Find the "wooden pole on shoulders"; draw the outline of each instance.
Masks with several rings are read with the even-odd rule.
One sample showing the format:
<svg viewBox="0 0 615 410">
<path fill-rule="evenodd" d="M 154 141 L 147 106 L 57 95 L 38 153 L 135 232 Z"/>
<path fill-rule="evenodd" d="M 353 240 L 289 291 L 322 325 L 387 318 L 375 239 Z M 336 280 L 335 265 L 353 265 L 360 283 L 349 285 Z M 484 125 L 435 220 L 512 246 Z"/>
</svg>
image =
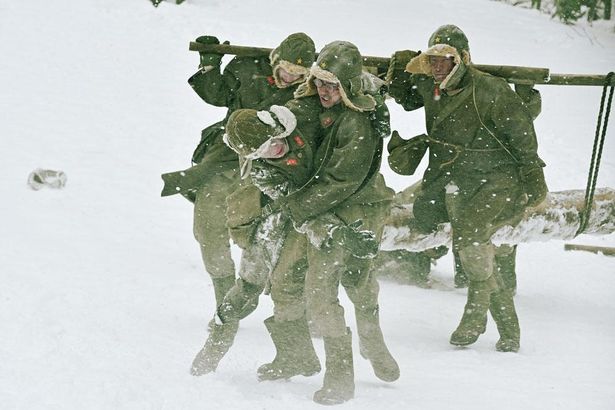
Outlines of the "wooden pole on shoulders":
<svg viewBox="0 0 615 410">
<path fill-rule="evenodd" d="M 473 64 L 473 66 L 481 71 L 506 79 L 509 83 L 524 84 L 598 86 L 604 86 L 606 75 L 582 74 L 550 74 L 550 70 L 547 68 L 516 66 Z M 190 42 L 189 49 L 191 51 L 208 52 L 234 55 L 244 57 L 257 57 L 268 56 L 272 49 L 266 48 L 233 45 L 229 44 L 203 44 L 195 42 Z M 363 56 L 364 65 L 368 67 L 375 67 L 381 71 L 385 71 L 388 67 L 390 59 L 388 58 L 375 56 Z M 615 76 L 608 85 L 615 86 Z"/>
</svg>

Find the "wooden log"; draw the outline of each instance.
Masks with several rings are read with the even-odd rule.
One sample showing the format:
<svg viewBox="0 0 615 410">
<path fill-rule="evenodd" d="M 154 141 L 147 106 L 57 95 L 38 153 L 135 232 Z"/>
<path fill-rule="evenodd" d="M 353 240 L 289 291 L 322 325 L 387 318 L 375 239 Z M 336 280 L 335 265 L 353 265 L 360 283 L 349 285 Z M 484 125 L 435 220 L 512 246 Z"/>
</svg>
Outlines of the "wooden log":
<svg viewBox="0 0 615 410">
<path fill-rule="evenodd" d="M 526 84 L 603 86 L 606 79 L 606 75 L 596 75 L 590 74 L 586 75 L 570 74 L 550 74 L 550 70 L 546 68 L 500 65 L 493 65 L 473 64 L 474 67 L 486 73 L 506 79 L 508 83 Z M 203 44 L 195 42 L 190 42 L 189 50 L 194 51 L 230 54 L 239 56 L 256 57 L 268 56 L 272 49 L 268 48 L 241 46 L 226 44 Z M 364 56 L 363 60 L 365 67 L 374 67 L 379 71 L 384 73 L 387 69 L 389 64 L 390 58 L 371 56 Z M 615 75 L 610 82 L 610 86 L 615 86 Z"/>
<path fill-rule="evenodd" d="M 582 189 L 548 193 L 546 200 L 537 207 L 528 209 L 520 223 L 516 227 L 506 226 L 501 228 L 490 238 L 495 245 L 506 244 L 514 244 L 526 242 L 573 239 L 579 226 L 580 212 L 584 206 L 585 193 Z M 441 224 L 438 230 L 428 235 L 422 234 L 416 229 L 412 211 L 412 203 L 407 200 L 413 196 L 403 191 L 397 195 L 404 200 L 400 200 L 393 206 L 391 214 L 385 226 L 382 240 L 381 249 L 386 251 L 401 249 L 417 252 L 443 245 L 451 246 L 451 231 L 450 224 Z M 587 228 L 584 234 L 603 235 L 615 232 L 615 190 L 611 188 L 601 188 L 596 190 L 591 213 Z M 415 189 L 414 186 L 407 189 Z"/>
<path fill-rule="evenodd" d="M 615 256 L 615 247 L 604 247 L 584 245 L 574 244 L 565 244 L 563 248 L 567 251 L 584 251 L 593 253 L 598 254 L 602 254 L 606 256 Z"/>
</svg>

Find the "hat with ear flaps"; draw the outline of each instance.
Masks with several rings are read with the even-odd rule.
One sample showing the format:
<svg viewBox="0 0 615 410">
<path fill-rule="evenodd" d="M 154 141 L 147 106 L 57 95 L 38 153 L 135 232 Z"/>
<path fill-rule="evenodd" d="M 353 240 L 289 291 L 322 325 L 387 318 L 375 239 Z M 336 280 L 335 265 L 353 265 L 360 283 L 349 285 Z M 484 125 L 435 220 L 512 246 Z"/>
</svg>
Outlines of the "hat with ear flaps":
<svg viewBox="0 0 615 410">
<path fill-rule="evenodd" d="M 239 109 L 234 111 L 229 117 L 226 126 L 226 132 L 223 138 L 224 142 L 234 151 L 239 154 L 241 161 L 241 176 L 246 177 L 251 168 L 251 161 L 256 158 L 259 158 L 259 152 L 262 148 L 269 140 L 287 138 L 295 129 L 297 124 L 296 117 L 287 107 L 274 105 L 267 111 L 257 111 L 253 109 Z"/>
<path fill-rule="evenodd" d="M 315 46 L 313 41 L 309 36 L 300 32 L 291 34 L 281 42 L 279 46 L 272 50 L 269 57 L 271 65 L 273 69 L 273 76 L 277 86 L 282 89 L 291 85 L 281 81 L 279 77 L 278 70 L 282 68 L 289 73 L 302 76 L 292 84 L 303 82 L 308 74 L 310 68 L 314 62 L 315 58 Z"/>
<path fill-rule="evenodd" d="M 317 90 L 313 80 L 317 78 L 323 81 L 338 84 L 342 100 L 348 108 L 358 111 L 371 111 L 375 109 L 376 104 L 373 96 L 364 94 L 362 76 L 363 70 L 362 57 L 359 51 L 355 45 L 349 42 L 343 41 L 336 41 L 325 46 L 319 54 L 316 64 L 312 66 L 308 79 L 302 84 L 298 88 L 295 94 L 297 98 L 316 94 Z"/>
<path fill-rule="evenodd" d="M 461 78 L 466 70 L 466 66 L 471 63 L 468 39 L 464 32 L 455 25 L 444 25 L 437 29 L 431 36 L 428 42 L 428 49 L 422 53 L 410 60 L 406 67 L 407 72 L 415 74 L 423 74 L 431 76 L 431 67 L 429 61 L 430 56 L 450 57 L 454 58 L 455 66 L 449 75 L 440 83 L 439 88 L 442 89 L 453 87 Z"/>
</svg>

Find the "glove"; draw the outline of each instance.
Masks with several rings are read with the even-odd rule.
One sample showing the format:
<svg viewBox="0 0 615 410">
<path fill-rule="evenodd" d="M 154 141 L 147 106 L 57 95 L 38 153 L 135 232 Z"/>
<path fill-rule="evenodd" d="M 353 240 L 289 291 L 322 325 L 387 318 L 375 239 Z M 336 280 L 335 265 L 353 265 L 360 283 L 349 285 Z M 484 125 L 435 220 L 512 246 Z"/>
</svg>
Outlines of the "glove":
<svg viewBox="0 0 615 410">
<path fill-rule="evenodd" d="M 541 96 L 540 92 L 534 88 L 534 84 L 515 84 L 515 91 L 521 99 L 524 105 L 527 109 L 529 113 L 534 121 L 540 113 L 542 105 Z"/>
<path fill-rule="evenodd" d="M 218 53 L 204 52 L 199 51 L 200 61 L 200 67 L 213 66 L 220 66 L 223 54 Z M 204 35 L 199 37 L 195 40 L 197 43 L 204 44 L 220 44 L 219 40 L 214 36 Z M 222 44 L 229 44 L 229 42 L 227 41 Z"/>
<path fill-rule="evenodd" d="M 182 187 L 183 178 L 179 172 L 170 172 L 172 173 L 161 174 L 164 184 L 161 194 L 161 197 L 169 196 L 177 194 L 181 194 L 183 196 L 188 200 L 194 204 L 196 197 L 196 190 L 191 188 L 186 189 Z"/>
<path fill-rule="evenodd" d="M 362 259 L 370 259 L 376 256 L 379 248 L 379 244 L 373 232 L 368 230 L 358 230 L 358 226 L 362 225 L 362 220 L 358 220 L 351 224 L 334 227 L 331 232 L 331 239 L 329 246 L 337 245 L 341 246 L 350 252 L 356 257 Z"/>
<path fill-rule="evenodd" d="M 387 150 L 389 153 L 388 159 L 389 165 L 394 172 L 403 175 L 411 175 L 415 172 L 426 152 L 428 147 L 428 140 L 425 133 L 407 140 L 402 139 L 397 131 L 393 131 L 391 138 L 387 146 Z"/>
<path fill-rule="evenodd" d="M 527 207 L 534 207 L 541 203 L 546 197 L 548 190 L 548 188 L 546 184 L 542 167 L 535 167 L 520 176 L 523 182 L 524 190 L 528 198 Z"/>
<path fill-rule="evenodd" d="M 161 194 L 162 197 L 173 195 L 181 192 L 181 188 L 179 188 L 181 176 L 178 172 L 173 172 L 169 173 L 161 174 L 164 184 Z"/>
<path fill-rule="evenodd" d="M 412 50 L 402 50 L 394 53 L 389 60 L 389 64 L 385 78 L 387 82 L 391 83 L 391 87 L 395 88 L 397 86 L 403 86 L 405 82 L 409 79 L 410 74 L 405 72 L 405 68 L 409 61 L 420 53 Z"/>
<path fill-rule="evenodd" d="M 515 91 L 524 101 L 529 98 L 532 94 L 533 92 L 534 84 L 514 84 Z"/>
</svg>

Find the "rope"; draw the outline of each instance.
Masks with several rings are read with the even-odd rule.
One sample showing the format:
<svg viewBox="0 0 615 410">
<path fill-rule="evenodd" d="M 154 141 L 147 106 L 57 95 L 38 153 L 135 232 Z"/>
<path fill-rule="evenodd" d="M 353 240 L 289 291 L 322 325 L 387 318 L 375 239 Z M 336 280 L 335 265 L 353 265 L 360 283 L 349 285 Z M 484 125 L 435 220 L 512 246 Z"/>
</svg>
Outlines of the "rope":
<svg viewBox="0 0 615 410">
<path fill-rule="evenodd" d="M 612 79 L 615 74 L 614 72 L 609 72 L 605 79 L 598 116 L 596 130 L 591 159 L 585 195 L 584 208 L 580 212 L 580 223 L 577 231 L 575 237 L 582 233 L 587 227 L 590 217 L 592 204 L 595 191 L 598 174 L 608 123 L 615 86 L 610 85 Z M 606 111 L 604 109 L 604 105 L 609 84 L 610 86 L 610 91 L 607 104 Z M 604 116 L 604 123 L 601 130 L 603 118 Z"/>
</svg>

